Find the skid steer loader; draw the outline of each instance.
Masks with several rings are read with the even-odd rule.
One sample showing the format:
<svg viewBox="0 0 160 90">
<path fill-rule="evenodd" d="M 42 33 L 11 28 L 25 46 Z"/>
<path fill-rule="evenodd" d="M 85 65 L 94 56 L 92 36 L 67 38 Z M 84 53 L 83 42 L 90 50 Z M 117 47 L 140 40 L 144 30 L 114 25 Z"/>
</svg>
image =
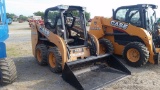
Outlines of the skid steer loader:
<svg viewBox="0 0 160 90">
<path fill-rule="evenodd" d="M 106 53 L 109 47 L 108 42 L 112 42 L 114 49 L 114 54 L 123 55 L 124 59 L 128 65 L 135 67 L 139 67 L 146 64 L 148 61 L 153 64 L 158 64 L 160 59 L 160 54 L 159 56 L 160 48 L 160 29 L 157 28 L 156 21 L 156 14 L 155 10 L 157 7 L 156 5 L 148 4 L 137 4 L 139 5 L 124 6 L 120 7 L 115 10 L 113 10 L 113 14 L 112 18 L 106 18 L 98 16 L 95 16 L 92 20 L 89 32 L 98 38 L 100 43 L 100 53 Z"/>
<path fill-rule="evenodd" d="M 49 66 L 51 71 L 55 73 L 59 73 L 62 72 L 62 78 L 77 89 L 81 90 L 85 89 L 86 90 L 95 89 L 103 86 L 104 85 L 108 84 L 127 75 L 130 75 L 131 73 L 117 58 L 112 55 L 112 51 L 108 53 L 101 55 L 99 55 L 99 43 L 97 38 L 93 35 L 88 33 L 86 29 L 85 13 L 85 8 L 80 6 L 74 6 L 61 5 L 46 9 L 44 17 L 44 25 L 41 25 L 38 23 L 33 22 L 31 25 L 31 30 L 32 46 L 33 54 L 40 65 L 45 65 L 48 63 Z M 111 50 L 112 50 L 112 46 L 111 45 Z"/>
</svg>

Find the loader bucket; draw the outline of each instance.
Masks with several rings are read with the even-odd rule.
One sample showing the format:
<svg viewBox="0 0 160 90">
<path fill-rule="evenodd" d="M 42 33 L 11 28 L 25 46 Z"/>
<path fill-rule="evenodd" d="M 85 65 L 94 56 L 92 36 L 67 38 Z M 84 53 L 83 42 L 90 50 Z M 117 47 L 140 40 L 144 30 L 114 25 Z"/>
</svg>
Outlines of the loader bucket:
<svg viewBox="0 0 160 90">
<path fill-rule="evenodd" d="M 104 54 L 106 55 L 103 55 L 95 57 L 91 57 L 86 59 L 80 60 L 75 60 L 77 61 L 65 63 L 64 69 L 62 73 L 62 78 L 71 85 L 75 87 L 76 89 L 81 90 L 94 90 L 103 87 L 105 85 L 109 84 L 126 76 L 126 75 L 130 75 L 131 73 L 115 56 L 108 54 Z"/>
</svg>

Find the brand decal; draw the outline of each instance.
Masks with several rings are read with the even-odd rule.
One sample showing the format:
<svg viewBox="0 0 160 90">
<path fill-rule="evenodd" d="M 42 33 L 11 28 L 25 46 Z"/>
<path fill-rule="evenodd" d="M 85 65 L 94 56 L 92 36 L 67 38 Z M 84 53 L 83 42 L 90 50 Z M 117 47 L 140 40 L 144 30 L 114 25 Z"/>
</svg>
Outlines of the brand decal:
<svg viewBox="0 0 160 90">
<path fill-rule="evenodd" d="M 114 21 L 112 21 L 109 23 L 113 26 L 126 30 L 128 28 L 128 24 L 125 24 L 120 22 Z"/>
<path fill-rule="evenodd" d="M 71 54 L 71 56 L 76 57 L 84 55 L 84 52 L 79 52 L 81 53 Z"/>
<path fill-rule="evenodd" d="M 98 27 L 92 27 L 89 29 L 94 30 L 100 30 L 100 28 Z"/>
<path fill-rule="evenodd" d="M 44 34 L 44 35 L 48 37 L 50 33 L 48 30 L 40 26 L 39 31 Z"/>
<path fill-rule="evenodd" d="M 97 22 L 95 20 L 94 25 L 97 25 Z"/>
<path fill-rule="evenodd" d="M 94 23 L 94 27 L 89 28 L 92 30 L 100 30 L 101 28 L 97 26 L 97 22 L 95 20 Z"/>
<path fill-rule="evenodd" d="M 37 35 L 37 32 L 31 32 L 32 35 Z"/>
</svg>

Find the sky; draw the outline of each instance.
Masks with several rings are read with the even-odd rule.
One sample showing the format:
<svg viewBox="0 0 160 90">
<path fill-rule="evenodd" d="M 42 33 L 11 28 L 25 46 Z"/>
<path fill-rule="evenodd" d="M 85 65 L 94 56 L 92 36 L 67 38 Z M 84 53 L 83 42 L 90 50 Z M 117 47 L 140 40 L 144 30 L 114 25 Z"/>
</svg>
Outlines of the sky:
<svg viewBox="0 0 160 90">
<path fill-rule="evenodd" d="M 93 18 L 94 16 L 98 16 L 111 17 L 112 15 L 112 9 L 116 9 L 117 7 L 129 5 L 140 4 L 154 4 L 158 5 L 159 8 L 155 11 L 157 11 L 157 17 L 160 17 L 160 1 L 158 0 L 122 0 L 124 1 L 120 0 L 5 0 L 6 4 L 6 9 L 8 13 L 13 13 L 17 15 L 22 15 L 29 16 L 33 15 L 33 13 L 38 11 L 42 11 L 44 12 L 46 8 L 53 7 L 59 5 L 77 5 L 86 7 L 86 11 L 91 13 L 91 18 Z"/>
</svg>

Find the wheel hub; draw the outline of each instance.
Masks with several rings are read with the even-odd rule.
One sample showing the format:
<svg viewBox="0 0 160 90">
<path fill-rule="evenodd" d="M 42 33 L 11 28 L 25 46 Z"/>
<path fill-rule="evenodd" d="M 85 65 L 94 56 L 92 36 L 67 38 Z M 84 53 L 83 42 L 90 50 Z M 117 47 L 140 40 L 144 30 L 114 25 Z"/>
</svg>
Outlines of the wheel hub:
<svg viewBox="0 0 160 90">
<path fill-rule="evenodd" d="M 40 50 L 38 48 L 37 53 L 37 58 L 38 62 L 41 62 L 42 60 L 42 54 Z"/>
<path fill-rule="evenodd" d="M 103 54 L 106 52 L 107 48 L 103 46 L 105 45 L 101 44 L 100 45 L 100 52 Z"/>
<path fill-rule="evenodd" d="M 54 53 L 50 53 L 49 56 L 49 63 L 52 68 L 55 68 L 56 64 L 54 55 L 52 54 Z"/>
<path fill-rule="evenodd" d="M 140 58 L 140 54 L 138 50 L 133 48 L 132 48 L 128 50 L 127 53 L 127 58 L 132 62 L 137 62 Z"/>
</svg>

